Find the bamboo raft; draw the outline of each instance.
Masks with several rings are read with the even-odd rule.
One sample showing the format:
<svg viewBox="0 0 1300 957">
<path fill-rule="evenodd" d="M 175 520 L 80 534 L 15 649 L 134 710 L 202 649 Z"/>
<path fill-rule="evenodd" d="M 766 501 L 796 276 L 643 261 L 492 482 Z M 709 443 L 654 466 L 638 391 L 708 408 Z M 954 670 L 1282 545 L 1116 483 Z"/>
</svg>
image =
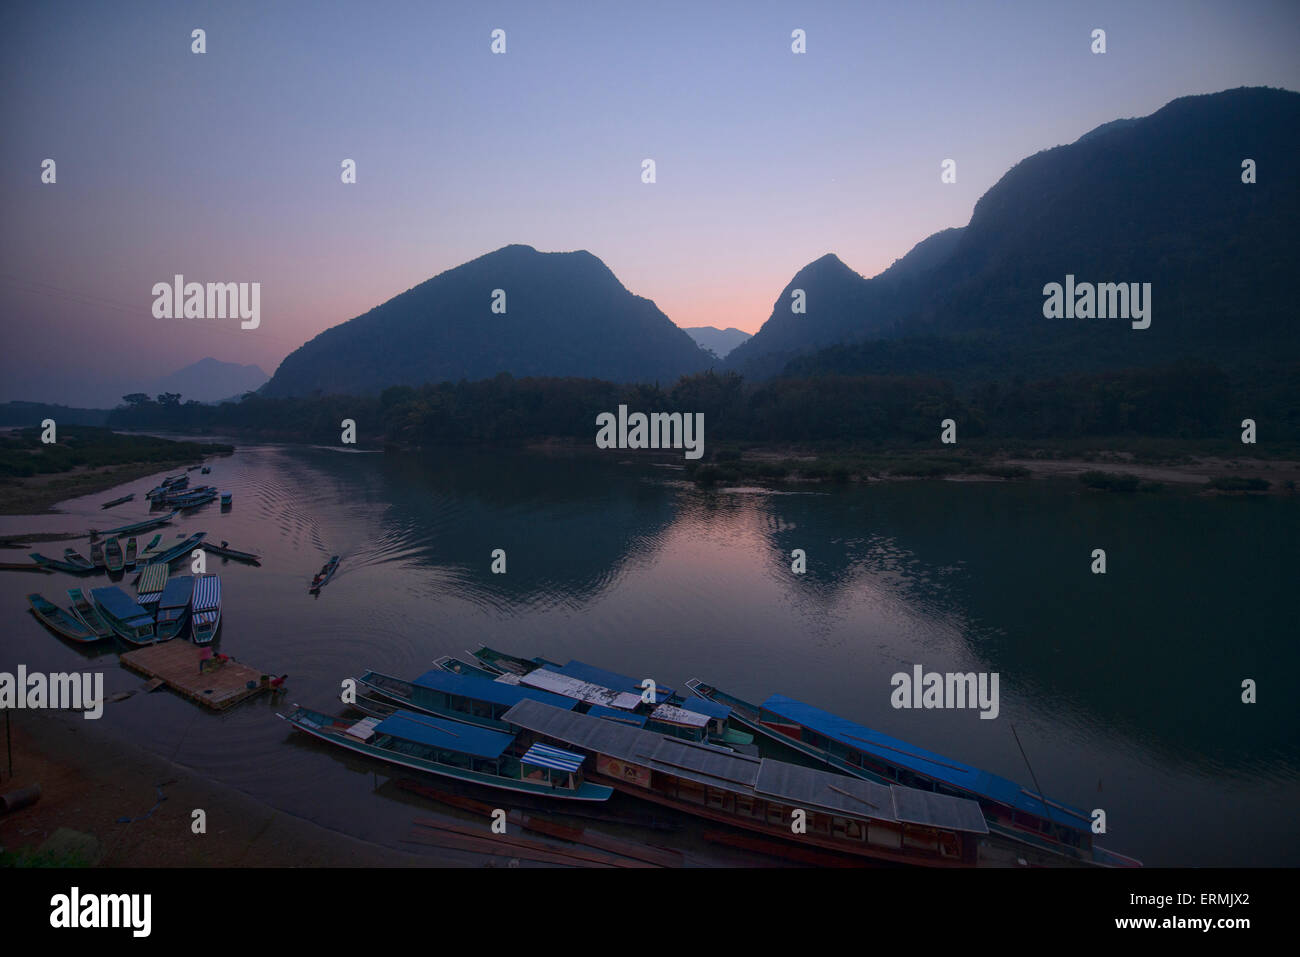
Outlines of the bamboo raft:
<svg viewBox="0 0 1300 957">
<path fill-rule="evenodd" d="M 161 680 L 168 688 L 213 710 L 225 710 L 249 698 L 270 690 L 270 675 L 231 659 L 218 666 L 205 668 L 200 674 L 199 666 L 203 649 L 187 641 L 172 640 L 151 645 L 120 655 L 120 664 L 151 679 Z"/>
</svg>

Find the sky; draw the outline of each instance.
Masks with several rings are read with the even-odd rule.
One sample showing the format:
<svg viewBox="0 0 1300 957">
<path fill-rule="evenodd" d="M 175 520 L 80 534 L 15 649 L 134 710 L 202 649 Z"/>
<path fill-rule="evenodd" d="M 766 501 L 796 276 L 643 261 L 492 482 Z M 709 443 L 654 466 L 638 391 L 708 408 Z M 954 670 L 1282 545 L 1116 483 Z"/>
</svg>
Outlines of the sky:
<svg viewBox="0 0 1300 957">
<path fill-rule="evenodd" d="M 585 249 L 600 257 L 631 292 L 651 299 L 676 323 L 757 330 L 796 271 L 829 251 L 870 277 L 937 230 L 967 224 L 977 199 L 1018 161 L 1116 118 L 1148 115 L 1176 97 L 1254 85 L 1300 90 L 1300 4 L 1292 2 L 1102 2 L 583 3 L 291 2 L 11 4 L 0 11 L 0 322 L 0 398 L 97 405 L 206 356 L 272 371 L 301 343 L 435 275 L 512 242 L 550 251 Z M 260 326 L 242 330 L 238 321 L 155 319 L 152 287 L 180 273 L 190 282 L 261 282 Z M 956 160 L 957 183 L 941 183 L 941 162 Z M 56 183 L 40 182 L 44 159 L 56 160 Z M 343 160 L 356 161 L 356 184 L 341 183 Z M 656 183 L 642 183 L 642 160 L 656 161 Z M 193 29 L 206 32 L 206 53 L 191 52 Z M 806 53 L 791 52 L 793 30 L 806 31 Z M 491 53 L 494 29 L 505 30 L 506 53 Z M 1106 54 L 1090 51 L 1097 28 L 1106 30 Z"/>
</svg>

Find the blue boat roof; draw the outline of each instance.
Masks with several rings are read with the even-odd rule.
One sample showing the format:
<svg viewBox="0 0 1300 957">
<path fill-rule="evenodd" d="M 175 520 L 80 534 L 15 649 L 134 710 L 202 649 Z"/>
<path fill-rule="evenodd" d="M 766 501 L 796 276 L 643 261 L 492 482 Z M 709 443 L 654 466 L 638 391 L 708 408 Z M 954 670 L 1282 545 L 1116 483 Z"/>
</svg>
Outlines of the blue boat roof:
<svg viewBox="0 0 1300 957">
<path fill-rule="evenodd" d="M 143 617 L 146 622 L 152 624 L 152 619 L 143 613 L 139 605 L 117 586 L 106 586 L 99 588 L 93 589 L 91 594 L 95 602 L 104 608 L 113 617 L 126 622 L 132 622 Z"/>
<path fill-rule="evenodd" d="M 620 723 L 636 727 L 643 727 L 647 720 L 647 715 L 640 715 L 630 712 L 593 704 L 588 709 L 587 714 L 616 721 Z"/>
<path fill-rule="evenodd" d="M 643 692 L 641 680 L 584 663 L 572 658 L 564 667 L 555 670 L 565 675 L 615 690 L 633 692 L 639 695 Z M 655 703 L 661 703 L 668 700 L 675 693 L 673 689 L 656 684 Z"/>
<path fill-rule="evenodd" d="M 375 728 L 376 732 L 450 751 L 486 758 L 498 758 L 514 740 L 514 736 L 467 724 L 403 710 L 399 710 L 379 723 Z"/>
<path fill-rule="evenodd" d="M 1090 831 L 1090 818 L 1083 811 L 1062 805 L 1065 809 L 1044 805 L 1044 801 L 1014 781 L 942 756 L 780 694 L 774 694 L 761 705 L 763 709 L 793 721 L 838 742 L 889 763 L 1039 817 L 1049 817 L 1054 822 L 1077 830 Z"/>
<path fill-rule="evenodd" d="M 193 589 L 193 576 L 179 576 L 169 580 L 164 589 L 159 604 L 160 608 L 175 608 L 188 606 L 191 601 Z"/>
<path fill-rule="evenodd" d="M 506 683 L 474 675 L 463 675 L 434 668 L 414 679 L 413 684 L 420 687 L 498 704 L 512 706 L 525 699 L 531 699 L 565 710 L 572 710 L 577 704 L 576 700 L 540 690 Z"/>
<path fill-rule="evenodd" d="M 680 706 L 685 709 L 717 719 L 727 720 L 733 712 L 731 708 L 714 700 L 698 697 L 691 697 Z"/>
</svg>

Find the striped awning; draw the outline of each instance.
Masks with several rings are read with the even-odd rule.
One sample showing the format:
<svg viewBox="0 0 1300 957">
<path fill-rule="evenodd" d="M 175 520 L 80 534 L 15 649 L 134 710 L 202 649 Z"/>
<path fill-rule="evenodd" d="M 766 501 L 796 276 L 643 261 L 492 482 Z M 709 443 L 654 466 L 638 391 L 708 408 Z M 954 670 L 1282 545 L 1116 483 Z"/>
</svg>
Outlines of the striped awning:
<svg viewBox="0 0 1300 957">
<path fill-rule="evenodd" d="M 221 601 L 221 592 L 220 579 L 218 575 L 195 576 L 193 587 L 192 605 L 195 610 L 214 610 L 220 607 Z"/>
<path fill-rule="evenodd" d="M 580 767 L 584 759 L 583 755 L 576 754 L 543 744 L 538 743 L 531 746 L 527 753 L 521 759 L 523 763 L 568 772 L 574 772 Z"/>
</svg>

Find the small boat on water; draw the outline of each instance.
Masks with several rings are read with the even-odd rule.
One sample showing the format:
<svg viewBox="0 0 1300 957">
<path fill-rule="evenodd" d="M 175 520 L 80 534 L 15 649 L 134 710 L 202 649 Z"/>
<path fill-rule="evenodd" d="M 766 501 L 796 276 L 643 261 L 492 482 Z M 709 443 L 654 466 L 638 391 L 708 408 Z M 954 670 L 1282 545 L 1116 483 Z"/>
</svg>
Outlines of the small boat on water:
<svg viewBox="0 0 1300 957">
<path fill-rule="evenodd" d="M 484 645 L 477 651 L 469 653 L 485 668 L 498 675 L 508 673 L 521 676 L 529 673 L 542 666 L 542 662 L 536 659 L 530 660 L 521 658 L 498 651 Z"/>
<path fill-rule="evenodd" d="M 148 614 L 153 615 L 169 578 L 169 566 L 164 563 L 146 565 L 141 572 L 136 582 L 137 594 L 137 602 Z"/>
<path fill-rule="evenodd" d="M 131 501 L 135 498 L 135 493 L 131 493 L 121 497 L 102 504 L 100 509 L 107 509 Z"/>
<path fill-rule="evenodd" d="M 170 514 L 159 516 L 116 528 L 103 531 L 92 531 L 92 535 L 106 537 L 135 534 L 158 527 L 169 522 L 179 514 L 179 509 L 174 509 Z"/>
<path fill-rule="evenodd" d="M 65 548 L 64 559 L 67 564 L 76 566 L 85 571 L 93 571 L 94 567 L 93 562 L 80 555 L 74 548 Z"/>
<path fill-rule="evenodd" d="M 220 499 L 222 509 L 229 509 L 232 505 L 233 497 L 232 492 L 226 491 L 221 493 Z"/>
<path fill-rule="evenodd" d="M 76 564 L 63 560 L 51 558 L 40 553 L 30 553 L 29 557 L 38 565 L 44 568 L 74 574 L 85 574 L 94 571 L 93 567 L 88 568 L 83 564 L 85 560 Z"/>
<path fill-rule="evenodd" d="M 152 552 L 156 549 L 162 538 L 161 533 L 156 533 L 148 543 L 138 550 L 138 560 L 140 564 L 146 564 Z"/>
<path fill-rule="evenodd" d="M 99 638 L 89 627 L 69 613 L 50 602 L 38 593 L 28 594 L 27 599 L 35 616 L 47 627 L 66 639 L 84 643 L 95 641 Z"/>
<path fill-rule="evenodd" d="M 221 583 L 218 574 L 194 576 L 191 604 L 192 641 L 196 644 L 208 644 L 214 639 L 220 626 L 221 614 Z"/>
<path fill-rule="evenodd" d="M 499 674 L 471 664 L 453 656 L 442 656 L 433 662 L 435 666 L 445 671 L 461 675 L 483 677 L 495 680 Z"/>
<path fill-rule="evenodd" d="M 1141 866 L 1139 861 L 1092 845 L 1091 817 L 1083 810 L 1052 801 L 1008 779 L 931 752 L 777 693 L 758 706 L 692 678 L 685 684 L 696 695 L 728 706 L 740 722 L 762 735 L 805 754 L 843 774 L 887 785 L 899 783 L 933 793 L 977 801 L 988 823 L 990 835 L 1050 855 L 1045 862 L 1069 862 L 1108 867 Z"/>
<path fill-rule="evenodd" d="M 289 715 L 278 715 L 304 733 L 353 752 L 373 757 L 388 763 L 491 788 L 560 799 L 603 802 L 612 795 L 612 788 L 583 780 L 582 766 L 586 756 L 549 746 L 519 747 L 514 735 L 400 710 L 385 718 L 367 717 L 355 722 L 299 707 Z"/>
<path fill-rule="evenodd" d="M 72 603 L 72 614 L 98 638 L 105 638 L 112 636 L 112 629 L 102 615 L 80 588 L 74 588 L 67 591 Z"/>
<path fill-rule="evenodd" d="M 194 587 L 194 576 L 185 575 L 170 579 L 166 585 L 159 600 L 156 616 L 156 640 L 160 642 L 169 640 L 178 636 L 183 631 L 189 617 Z"/>
<path fill-rule="evenodd" d="M 187 467 L 186 471 L 191 472 L 197 470 L 202 466 L 198 465 L 195 465 L 193 466 Z"/>
<path fill-rule="evenodd" d="M 117 537 L 107 539 L 105 543 L 105 551 L 106 567 L 110 573 L 123 571 L 124 565 L 124 557 L 121 543 Z"/>
<path fill-rule="evenodd" d="M 118 586 L 109 586 L 92 590 L 91 596 L 95 605 L 114 632 L 126 642 L 136 645 L 147 645 L 154 642 L 156 633 L 154 620 Z"/>
<path fill-rule="evenodd" d="M 167 564 L 188 553 L 198 546 L 206 536 L 206 532 L 199 532 L 182 541 L 161 549 L 147 560 L 150 565 L 158 563 Z"/>
<path fill-rule="evenodd" d="M 222 541 L 219 545 L 208 542 L 204 542 L 201 546 L 208 553 L 231 559 L 256 565 L 260 565 L 260 557 L 256 554 L 240 551 L 229 547 L 227 542 Z"/>
<path fill-rule="evenodd" d="M 201 469 L 201 474 L 210 474 L 212 469 L 208 466 L 203 466 Z"/>
<path fill-rule="evenodd" d="M 90 555 L 92 563 L 95 568 L 104 568 L 106 563 L 103 542 L 98 540 L 90 544 Z"/>
<path fill-rule="evenodd" d="M 319 592 L 324 586 L 328 584 L 336 572 L 340 562 L 340 556 L 334 555 L 325 563 L 320 572 L 313 578 L 308 592 Z"/>
<path fill-rule="evenodd" d="M 162 483 L 146 493 L 146 498 L 155 499 L 172 492 L 182 490 L 188 485 L 189 479 L 188 475 L 181 475 L 164 479 Z"/>
<path fill-rule="evenodd" d="M 134 568 L 137 558 L 137 549 L 138 545 L 136 537 L 133 536 L 128 539 L 124 554 L 124 566 L 127 568 Z"/>
</svg>

